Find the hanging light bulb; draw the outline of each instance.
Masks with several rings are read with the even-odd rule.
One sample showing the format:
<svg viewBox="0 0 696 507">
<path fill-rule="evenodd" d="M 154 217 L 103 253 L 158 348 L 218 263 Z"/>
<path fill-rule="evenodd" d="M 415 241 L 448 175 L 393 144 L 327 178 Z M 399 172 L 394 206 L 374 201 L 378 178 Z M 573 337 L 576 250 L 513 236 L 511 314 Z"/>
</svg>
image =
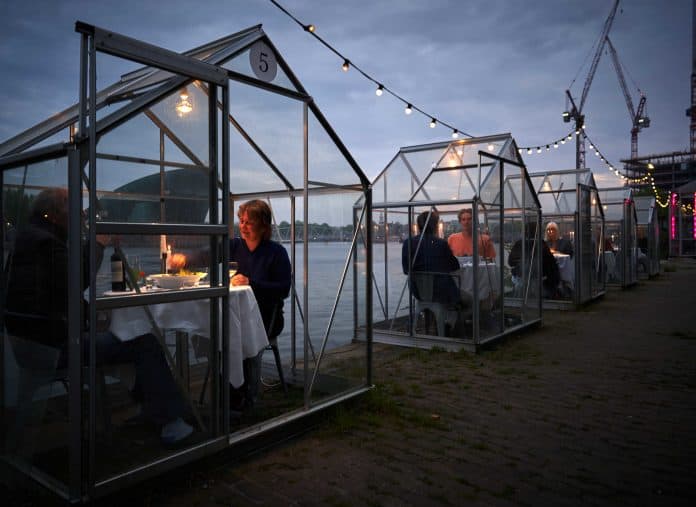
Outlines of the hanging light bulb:
<svg viewBox="0 0 696 507">
<path fill-rule="evenodd" d="M 350 67 L 350 63 L 348 59 L 344 59 L 344 61 L 342 65 L 342 69 L 345 73 L 346 72 L 348 71 Z"/>
<path fill-rule="evenodd" d="M 412 105 L 409 103 L 408 103 L 405 109 L 405 113 L 406 115 L 410 115 L 412 112 Z"/>
<path fill-rule="evenodd" d="M 539 147 L 536 148 L 537 153 L 541 153 L 541 148 Z"/>
<path fill-rule="evenodd" d="M 553 145 L 554 149 L 557 149 L 558 147 L 558 143 L 557 141 L 553 143 L 555 144 Z"/>
<path fill-rule="evenodd" d="M 379 84 L 375 92 L 375 93 L 377 96 L 381 96 L 383 93 L 384 88 L 382 84 Z"/>
<path fill-rule="evenodd" d="M 566 141 L 565 138 L 561 140 L 561 144 L 565 144 Z"/>
<path fill-rule="evenodd" d="M 546 145 L 546 151 L 549 151 L 550 149 L 550 145 Z"/>
<path fill-rule="evenodd" d="M 316 28 L 315 29 L 315 25 L 311 24 L 309 24 L 304 26 L 304 30 L 311 33 L 314 33 Z"/>
<path fill-rule="evenodd" d="M 457 129 L 453 129 L 452 133 L 452 137 L 453 139 L 457 139 L 459 137 L 459 133 Z"/>
<path fill-rule="evenodd" d="M 567 137 L 568 140 L 571 140 L 572 138 L 572 134 L 569 134 Z"/>
<path fill-rule="evenodd" d="M 435 118 L 431 118 L 431 120 L 429 124 L 430 128 L 435 128 L 437 122 Z"/>
<path fill-rule="evenodd" d="M 186 87 L 180 92 L 180 97 L 175 106 L 175 109 L 179 117 L 183 117 L 192 111 L 193 107 Z"/>
<path fill-rule="evenodd" d="M 532 154 L 532 149 L 530 148 L 527 149 L 527 154 Z"/>
<path fill-rule="evenodd" d="M 594 148 L 594 147 L 591 143 L 589 146 L 590 150 L 593 150 Z"/>
</svg>

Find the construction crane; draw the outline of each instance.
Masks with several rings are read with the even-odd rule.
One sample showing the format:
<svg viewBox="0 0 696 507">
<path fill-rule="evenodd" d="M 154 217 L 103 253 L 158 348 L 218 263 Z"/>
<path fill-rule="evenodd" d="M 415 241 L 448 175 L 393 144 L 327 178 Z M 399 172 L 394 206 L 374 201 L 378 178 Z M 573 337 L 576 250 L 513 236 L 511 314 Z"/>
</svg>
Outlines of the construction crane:
<svg viewBox="0 0 696 507">
<path fill-rule="evenodd" d="M 634 109 L 633 102 L 625 80 L 622 66 L 619 60 L 618 55 L 609 37 L 607 35 L 606 43 L 610 53 L 613 65 L 616 71 L 619 82 L 625 98 L 632 124 L 631 133 L 631 159 L 637 159 L 638 136 L 638 132 L 642 129 L 650 126 L 650 120 L 648 116 L 644 114 L 646 99 L 645 95 L 639 90 L 640 98 L 637 111 Z"/>
<path fill-rule="evenodd" d="M 690 80 L 691 90 L 691 102 L 690 106 L 686 111 L 686 116 L 690 118 L 690 149 L 691 153 L 696 153 L 696 0 L 693 0 L 692 7 L 692 70 Z"/>
<path fill-rule="evenodd" d="M 585 169 L 585 150 L 584 137 L 581 133 L 584 126 L 584 115 L 582 111 L 584 105 L 592 82 L 603 51 L 606 40 L 611 27 L 619 4 L 619 0 L 615 0 L 614 4 L 604 24 L 600 38 L 598 40 L 597 48 L 595 53 L 581 94 L 579 106 L 577 106 L 569 90 L 566 90 L 566 96 L 571 106 L 570 110 L 564 111 L 562 115 L 565 122 L 575 121 L 576 141 L 576 169 Z"/>
</svg>

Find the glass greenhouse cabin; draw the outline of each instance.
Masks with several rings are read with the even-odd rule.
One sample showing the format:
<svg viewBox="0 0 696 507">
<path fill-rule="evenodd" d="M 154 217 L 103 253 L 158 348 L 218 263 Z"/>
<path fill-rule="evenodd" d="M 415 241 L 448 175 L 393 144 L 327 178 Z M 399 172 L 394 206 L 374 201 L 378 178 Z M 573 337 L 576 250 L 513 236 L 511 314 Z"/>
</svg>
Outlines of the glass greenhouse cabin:
<svg viewBox="0 0 696 507">
<path fill-rule="evenodd" d="M 541 213 L 539 203 L 513 138 L 508 134 L 498 135 L 401 148 L 373 183 L 372 229 L 361 236 L 366 243 L 372 237 L 374 256 L 374 340 L 381 342 L 424 348 L 439 347 L 452 350 L 463 349 L 474 350 L 491 341 L 541 321 L 541 287 L 539 246 Z M 422 248 L 427 255 L 431 240 L 442 245 L 450 235 L 462 232 L 458 215 L 463 208 L 472 210 L 472 251 L 467 255 L 459 255 L 452 270 L 438 266 L 423 269 L 416 261 Z M 419 234 L 419 218 L 432 233 L 432 237 Z M 485 236 L 486 244 L 492 243 L 494 251 L 483 252 L 479 241 Z M 514 269 L 510 264 L 510 251 L 517 251 Z M 360 201 L 356 209 L 363 209 Z"/>
<path fill-rule="evenodd" d="M 549 241 L 547 227 L 551 221 L 557 224 L 560 237 L 571 243 L 568 253 L 552 252 L 559 268 L 560 283 L 552 297 L 544 299 L 544 307 L 569 308 L 584 304 L 605 294 L 605 266 L 603 262 L 603 247 L 604 215 L 593 175 L 589 169 L 574 169 L 533 173 L 529 177 L 540 201 L 545 235 L 544 240 Z"/>
<path fill-rule="evenodd" d="M 638 273 L 648 277 L 652 277 L 658 275 L 660 271 L 660 229 L 655 197 L 651 196 L 638 196 L 634 198 L 637 220 L 637 265 Z"/>
<path fill-rule="evenodd" d="M 692 181 L 681 186 L 670 193 L 669 210 L 669 222 L 667 226 L 669 241 L 669 255 L 674 257 L 691 256 L 696 256 L 696 182 Z"/>
<path fill-rule="evenodd" d="M 259 25 L 180 54 L 79 22 L 75 29 L 81 35 L 79 103 L 0 144 L 2 215 L 4 225 L 0 357 L 2 385 L 2 463 L 29 476 L 71 502 L 90 501 L 141 480 L 230 447 L 247 450 L 260 447 L 307 426 L 310 415 L 367 391 L 371 385 L 371 235 L 362 235 L 372 215 L 369 181 Z M 276 349 L 263 355 L 261 403 L 249 411 L 230 412 L 229 390 L 243 383 L 243 361 L 269 344 L 252 291 L 229 289 L 229 239 L 238 229 L 236 214 L 240 203 L 259 198 L 272 205 L 274 238 L 287 250 L 292 266 L 292 286 L 285 302 L 285 325 Z M 164 358 L 194 433 L 178 447 L 164 446 L 160 431 L 138 422 L 138 401 L 145 396 L 144 380 L 135 378 L 133 364 L 106 364 L 97 357 L 95 337 L 108 328 L 122 344 L 147 331 L 154 336 L 155 349 L 147 353 Z M 53 269 L 66 273 L 67 286 L 53 291 L 66 297 L 64 315 L 33 315 L 7 296 L 8 288 L 18 286 L 14 248 L 34 223 L 54 214 L 64 216 L 68 256 L 57 257 L 47 251 Z M 192 268 L 199 284 L 182 288 L 151 287 L 149 281 L 165 272 L 174 252 L 191 256 L 206 251 L 208 260 Z M 120 239 L 104 256 L 121 255 L 129 291 L 112 292 L 112 266 L 109 259 L 99 265 L 96 241 L 106 235 Z M 125 61 L 143 65 L 97 92 L 97 68 Z M 13 319 L 35 319 L 38 325 L 50 318 L 62 329 L 40 333 L 10 325 Z M 60 194 L 68 198 L 44 213 L 40 205 L 46 197 Z"/>
<path fill-rule="evenodd" d="M 606 268 L 607 284 L 620 286 L 624 288 L 634 285 L 637 281 L 637 263 L 638 259 L 637 240 L 637 220 L 635 204 L 633 198 L 633 190 L 629 187 L 618 187 L 614 188 L 604 188 L 599 191 L 599 196 L 603 207 L 605 219 L 604 252 L 604 257 Z"/>
</svg>

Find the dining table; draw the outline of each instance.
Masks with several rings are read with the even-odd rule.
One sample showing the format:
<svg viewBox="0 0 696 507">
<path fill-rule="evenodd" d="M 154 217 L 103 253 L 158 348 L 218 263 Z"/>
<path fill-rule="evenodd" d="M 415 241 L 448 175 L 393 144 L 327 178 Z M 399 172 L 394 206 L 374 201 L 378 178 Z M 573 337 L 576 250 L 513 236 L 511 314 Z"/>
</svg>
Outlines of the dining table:
<svg viewBox="0 0 696 507">
<path fill-rule="evenodd" d="M 616 256 L 614 251 L 604 251 L 603 254 L 603 259 L 605 270 L 605 282 L 614 281 L 619 279 L 616 268 Z"/>
<path fill-rule="evenodd" d="M 229 314 L 228 353 L 228 363 L 229 381 L 233 387 L 239 387 L 244 383 L 243 366 L 243 359 L 254 357 L 269 344 L 258 305 L 251 287 L 247 286 L 230 286 L 228 301 Z M 210 298 L 188 300 L 183 302 L 154 304 L 147 306 L 156 325 L 162 330 L 172 330 L 185 333 L 190 336 L 197 335 L 210 339 Z M 109 329 L 119 340 L 126 341 L 153 331 L 153 327 L 144 307 L 135 306 L 112 309 Z M 116 292 L 106 291 L 104 296 L 127 295 L 129 292 Z M 141 289 L 141 293 L 152 293 L 160 288 Z"/>
<path fill-rule="evenodd" d="M 499 289 L 499 268 L 495 262 L 480 260 L 477 265 L 478 273 L 476 291 L 474 285 L 474 263 L 472 257 L 457 257 L 460 267 L 456 272 L 459 278 L 459 288 L 463 300 L 473 302 L 475 291 L 480 301 L 484 301 L 495 298 Z"/>
<path fill-rule="evenodd" d="M 574 266 L 574 259 L 570 255 L 556 252 L 553 255 L 555 259 L 558 266 L 560 275 L 561 281 L 566 283 L 569 287 L 574 288 L 574 279 L 575 275 Z"/>
</svg>

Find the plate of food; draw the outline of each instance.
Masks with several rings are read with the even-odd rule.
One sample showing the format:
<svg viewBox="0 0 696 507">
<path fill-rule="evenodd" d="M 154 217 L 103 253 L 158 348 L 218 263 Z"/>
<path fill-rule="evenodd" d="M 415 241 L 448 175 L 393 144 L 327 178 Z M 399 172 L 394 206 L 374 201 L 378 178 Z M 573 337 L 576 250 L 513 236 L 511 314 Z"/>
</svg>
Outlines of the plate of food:
<svg viewBox="0 0 696 507">
<path fill-rule="evenodd" d="M 194 272 L 182 270 L 176 273 L 166 274 L 155 274 L 149 276 L 157 287 L 165 289 L 178 289 L 184 287 L 194 287 L 203 278 L 208 274 L 204 272 Z"/>
</svg>

